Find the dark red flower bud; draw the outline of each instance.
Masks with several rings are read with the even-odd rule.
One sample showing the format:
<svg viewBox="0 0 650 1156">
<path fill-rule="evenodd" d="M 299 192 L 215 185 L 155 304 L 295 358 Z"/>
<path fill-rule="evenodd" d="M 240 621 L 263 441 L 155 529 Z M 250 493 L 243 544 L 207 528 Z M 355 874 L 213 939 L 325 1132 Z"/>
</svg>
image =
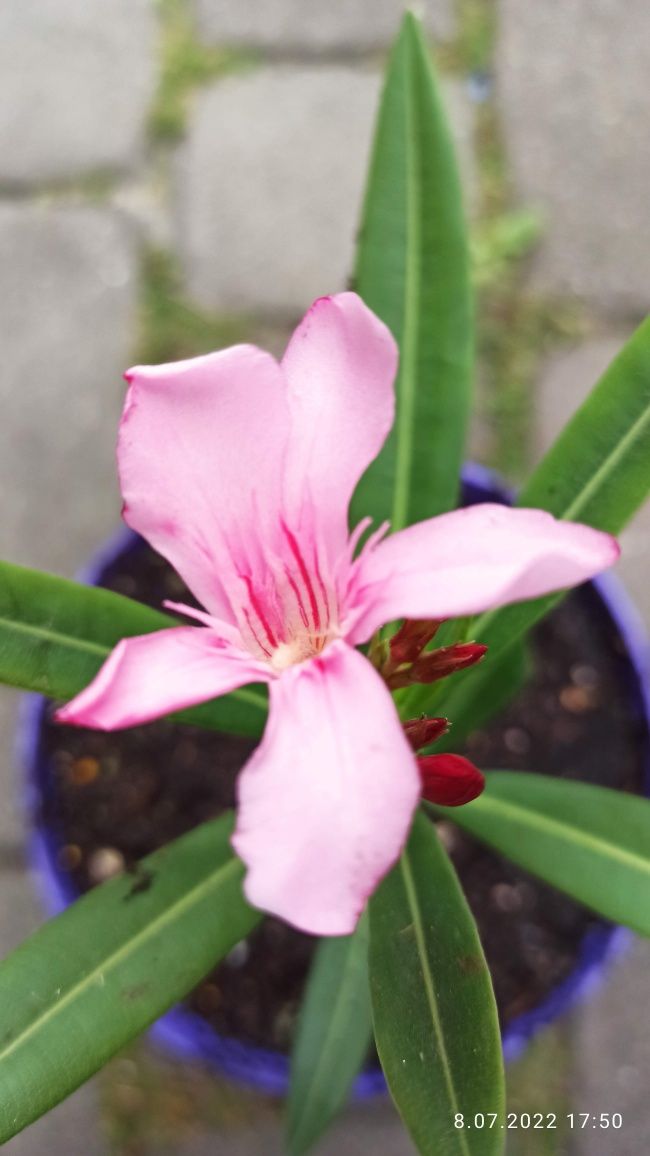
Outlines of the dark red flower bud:
<svg viewBox="0 0 650 1156">
<path fill-rule="evenodd" d="M 485 778 L 479 769 L 463 756 L 452 754 L 441 754 L 419 757 L 417 761 L 422 783 L 422 797 L 429 802 L 444 806 L 458 806 L 470 802 L 481 794 L 485 786 Z"/>
<path fill-rule="evenodd" d="M 449 676 L 478 662 L 483 658 L 488 649 L 485 645 L 474 643 L 459 643 L 425 653 L 406 671 L 397 672 L 389 684 L 393 690 L 400 686 L 422 683 L 430 683 Z"/>
<path fill-rule="evenodd" d="M 442 624 L 442 620 L 406 620 L 400 629 L 390 640 L 390 657 L 391 667 L 395 668 L 406 663 L 410 663 L 416 660 L 423 649 L 433 638 Z"/>
<path fill-rule="evenodd" d="M 437 741 L 450 728 L 447 718 L 421 716 L 420 718 L 409 720 L 403 723 L 403 728 L 407 738 L 413 750 L 416 751 Z"/>
</svg>

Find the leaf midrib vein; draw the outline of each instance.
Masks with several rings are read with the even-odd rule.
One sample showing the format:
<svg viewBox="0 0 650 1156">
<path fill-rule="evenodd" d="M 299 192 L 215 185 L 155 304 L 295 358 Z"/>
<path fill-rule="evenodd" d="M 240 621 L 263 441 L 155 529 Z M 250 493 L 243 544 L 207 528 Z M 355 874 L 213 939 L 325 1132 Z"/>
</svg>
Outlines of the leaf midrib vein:
<svg viewBox="0 0 650 1156">
<path fill-rule="evenodd" d="M 618 845 L 608 842 L 605 838 L 591 835 L 580 828 L 532 809 L 524 805 L 490 797 L 486 794 L 482 798 L 480 805 L 481 811 L 499 815 L 505 813 L 510 815 L 519 822 L 524 821 L 532 828 L 557 834 L 567 842 L 580 843 L 597 850 L 602 856 L 604 848 L 610 858 L 639 871 L 639 867 L 650 875 L 650 860 L 645 860 L 640 856 L 634 855 Z M 579 834 L 579 839 L 570 839 L 571 832 Z"/>
<path fill-rule="evenodd" d="M 308 1117 L 308 1113 L 314 1094 L 314 1090 L 318 1088 L 322 1072 L 330 1067 L 327 1050 L 330 1039 L 336 1035 L 334 1028 L 339 1022 L 344 1012 L 350 991 L 354 989 L 354 981 L 358 972 L 358 965 L 348 966 L 350 959 L 356 956 L 357 944 L 351 943 L 348 952 L 344 974 L 344 982 L 340 985 L 333 1012 L 328 1021 L 328 1029 L 322 1046 L 317 1064 L 313 1071 L 307 1096 L 300 1105 L 300 1112 L 292 1129 L 292 1139 L 294 1144 L 299 1142 L 301 1129 L 304 1120 Z"/>
<path fill-rule="evenodd" d="M 43 1029 L 45 1025 L 85 991 L 98 981 L 99 977 L 115 970 L 119 963 L 137 950 L 141 944 L 154 936 L 177 917 L 190 908 L 215 887 L 223 882 L 228 875 L 242 869 L 239 860 L 233 858 L 211 875 L 192 888 L 179 899 L 168 907 L 157 917 L 108 958 L 91 970 L 83 979 L 68 990 L 64 996 L 49 1007 L 46 1012 L 33 1021 L 0 1052 L 0 1064 L 38 1032 Z"/>
<path fill-rule="evenodd" d="M 409 905 L 412 911 L 416 941 L 422 969 L 425 991 L 429 1005 L 446 1087 L 453 1115 L 460 1111 L 440 1017 L 439 1009 L 422 929 L 422 915 L 409 861 L 408 849 L 402 855 L 400 863 Z M 460 1130 L 456 1133 L 459 1143 L 459 1150 L 466 1156 L 472 1156 L 464 1133 Z"/>
<path fill-rule="evenodd" d="M 21 634 L 26 634 L 37 639 L 46 641 L 70 650 L 77 650 L 105 656 L 109 653 L 111 647 L 88 640 L 80 639 L 76 636 L 63 634 L 45 627 L 22 622 L 4 617 L 0 617 L 0 627 Z"/>
<path fill-rule="evenodd" d="M 562 520 L 573 520 L 589 502 L 596 490 L 603 487 L 608 476 L 615 468 L 620 458 L 629 451 L 630 446 L 642 435 L 645 424 L 650 421 L 650 406 L 644 412 L 633 424 L 626 435 L 620 440 L 573 501 L 562 513 L 555 516 Z M 478 637 L 494 621 L 498 619 L 501 613 L 501 607 L 481 614 L 475 621 L 474 629 Z"/>
<path fill-rule="evenodd" d="M 407 523 L 409 486 L 412 468 L 416 379 L 415 368 L 419 324 L 420 280 L 420 217 L 422 194 L 415 142 L 415 97 L 409 68 L 406 90 L 406 158 L 407 240 L 405 266 L 404 319 L 397 426 L 397 437 L 392 525 L 394 531 L 402 528 Z"/>
<path fill-rule="evenodd" d="M 590 500 L 593 492 L 603 484 L 605 479 L 616 467 L 620 458 L 626 454 L 631 446 L 643 432 L 645 424 L 650 422 L 650 405 L 633 424 L 625 435 L 618 441 L 610 454 L 592 476 L 581 492 L 567 508 L 562 517 L 567 520 L 571 520 Z"/>
</svg>

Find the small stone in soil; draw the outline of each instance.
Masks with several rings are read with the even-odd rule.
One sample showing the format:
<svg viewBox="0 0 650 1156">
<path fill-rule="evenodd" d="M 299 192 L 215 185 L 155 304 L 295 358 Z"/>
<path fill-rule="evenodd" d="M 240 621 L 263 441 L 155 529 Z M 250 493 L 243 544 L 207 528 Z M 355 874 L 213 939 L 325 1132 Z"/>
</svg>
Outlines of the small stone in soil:
<svg viewBox="0 0 650 1156">
<path fill-rule="evenodd" d="M 223 963 L 233 968 L 238 968 L 244 966 L 248 959 L 250 952 L 250 948 L 246 940 L 242 940 L 228 953 Z"/>
<path fill-rule="evenodd" d="M 66 775 L 68 781 L 71 785 L 81 787 L 93 782 L 99 773 L 100 769 L 100 765 L 97 759 L 90 757 L 82 757 L 73 760 L 67 770 Z"/>
<path fill-rule="evenodd" d="M 88 874 L 94 884 L 99 884 L 119 874 L 124 870 L 125 864 L 124 857 L 121 852 L 114 848 L 100 848 L 90 855 L 88 862 Z"/>
<path fill-rule="evenodd" d="M 504 913 L 511 914 L 520 912 L 522 908 L 522 898 L 517 887 L 506 883 L 499 883 L 492 888 L 490 894 L 491 901 L 496 908 Z"/>
<path fill-rule="evenodd" d="M 573 664 L 570 669 L 570 676 L 572 681 L 578 686 L 588 688 L 592 688 L 598 686 L 600 681 L 597 671 L 591 666 L 584 664 Z"/>
<path fill-rule="evenodd" d="M 57 859 L 59 866 L 64 870 L 69 872 L 74 870 L 80 866 L 83 856 L 81 849 L 78 845 L 72 844 L 66 844 L 58 851 Z"/>
<path fill-rule="evenodd" d="M 531 740 L 529 734 L 521 728 L 517 727 L 508 727 L 504 733 L 504 743 L 508 750 L 514 754 L 525 754 L 530 750 L 531 744 Z"/>
<path fill-rule="evenodd" d="M 592 688 L 582 686 L 568 685 L 561 689 L 559 697 L 562 707 L 566 710 L 572 713 L 583 713 L 594 709 L 597 704 L 596 697 Z"/>
</svg>

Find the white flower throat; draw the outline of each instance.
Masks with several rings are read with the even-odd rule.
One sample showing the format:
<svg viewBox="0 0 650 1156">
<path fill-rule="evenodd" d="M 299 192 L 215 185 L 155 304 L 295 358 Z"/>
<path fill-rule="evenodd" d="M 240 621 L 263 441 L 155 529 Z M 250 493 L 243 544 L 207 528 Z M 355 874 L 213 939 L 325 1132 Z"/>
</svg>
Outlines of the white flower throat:
<svg viewBox="0 0 650 1156">
<path fill-rule="evenodd" d="M 324 581 L 315 543 L 310 545 L 309 555 L 292 532 L 282 521 L 281 532 L 283 549 L 280 556 L 266 557 L 262 575 L 240 574 L 246 594 L 239 615 L 242 634 L 249 648 L 257 657 L 266 660 L 277 672 L 317 656 L 338 633 L 338 595 L 333 583 Z"/>
</svg>

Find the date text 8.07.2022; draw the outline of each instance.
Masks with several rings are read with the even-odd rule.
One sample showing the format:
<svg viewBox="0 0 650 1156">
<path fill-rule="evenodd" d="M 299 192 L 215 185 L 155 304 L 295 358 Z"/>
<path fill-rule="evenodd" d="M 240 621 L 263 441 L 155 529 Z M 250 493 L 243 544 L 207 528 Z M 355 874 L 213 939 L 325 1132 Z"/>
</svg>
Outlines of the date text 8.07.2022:
<svg viewBox="0 0 650 1156">
<path fill-rule="evenodd" d="M 454 1119 L 455 1129 L 474 1130 L 482 1130 L 494 1128 L 508 1130 L 533 1130 L 556 1129 L 563 1126 L 569 1130 L 592 1129 L 621 1129 L 623 1125 L 622 1114 L 617 1112 L 608 1112 L 594 1113 L 586 1112 L 557 1114 L 552 1112 L 507 1112 L 505 1119 L 500 1118 L 499 1113 L 477 1113 L 472 1116 L 456 1112 Z"/>
</svg>

